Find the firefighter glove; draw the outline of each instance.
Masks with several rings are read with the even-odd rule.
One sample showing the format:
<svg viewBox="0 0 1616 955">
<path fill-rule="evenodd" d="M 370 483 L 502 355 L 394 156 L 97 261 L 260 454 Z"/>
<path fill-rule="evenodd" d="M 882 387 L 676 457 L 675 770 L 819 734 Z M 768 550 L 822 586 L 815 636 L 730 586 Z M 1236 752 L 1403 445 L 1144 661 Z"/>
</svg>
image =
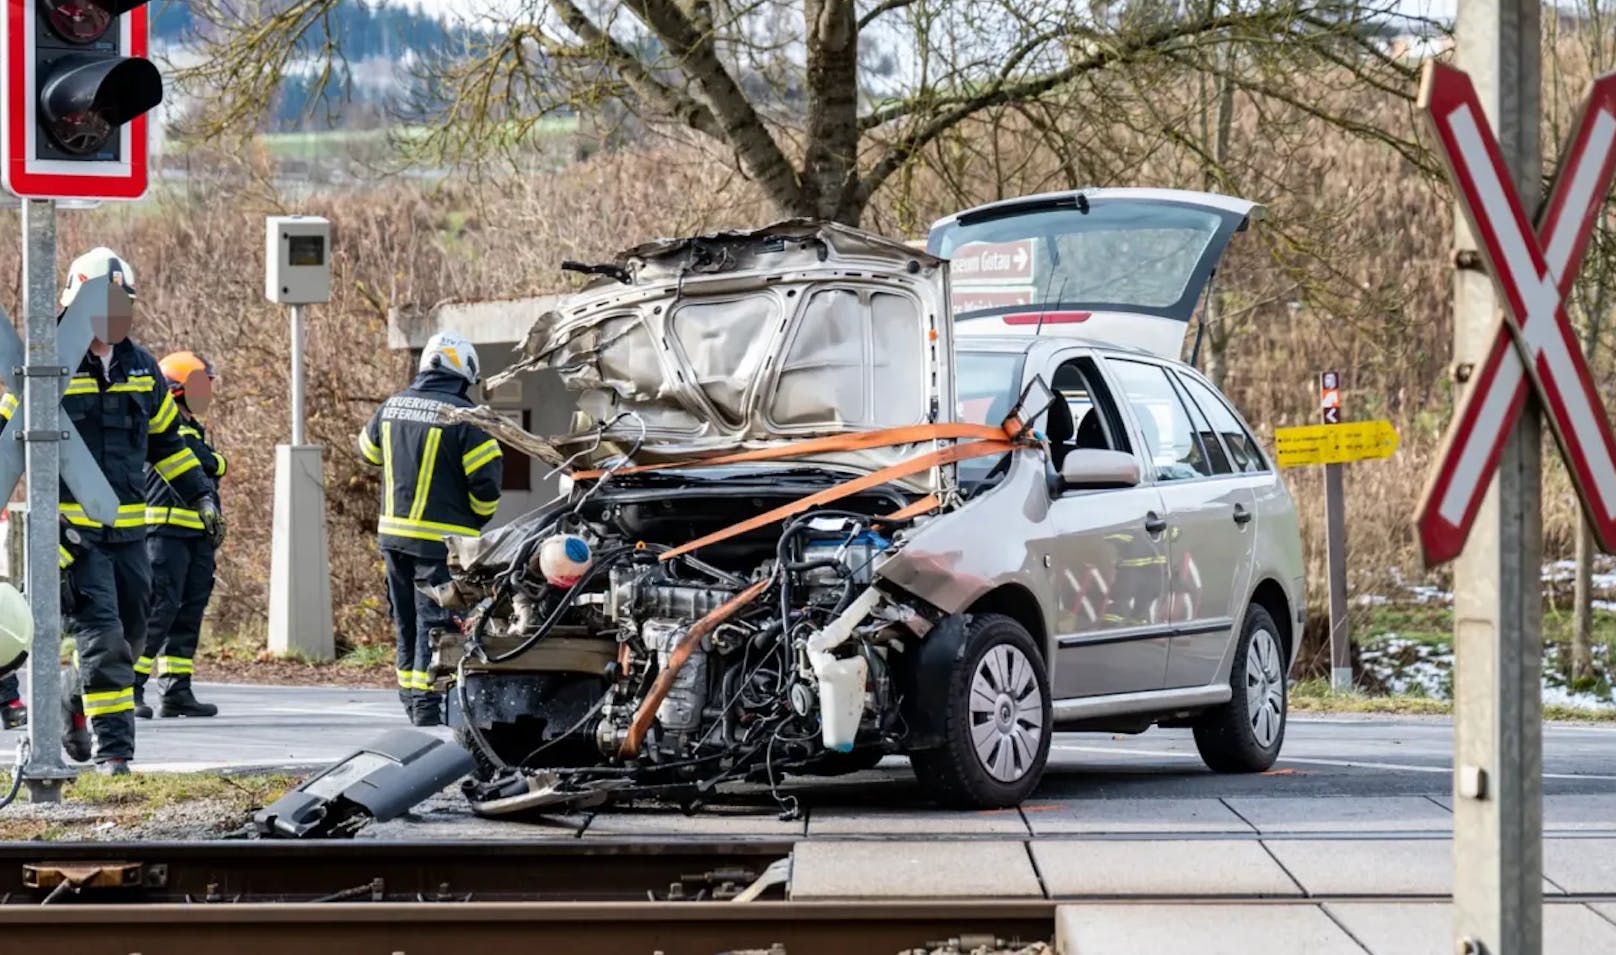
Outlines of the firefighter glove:
<svg viewBox="0 0 1616 955">
<path fill-rule="evenodd" d="M 216 548 L 222 545 L 226 535 L 226 525 L 216 500 L 211 495 L 202 497 L 196 504 L 195 508 L 206 533 L 213 544 Z"/>
</svg>

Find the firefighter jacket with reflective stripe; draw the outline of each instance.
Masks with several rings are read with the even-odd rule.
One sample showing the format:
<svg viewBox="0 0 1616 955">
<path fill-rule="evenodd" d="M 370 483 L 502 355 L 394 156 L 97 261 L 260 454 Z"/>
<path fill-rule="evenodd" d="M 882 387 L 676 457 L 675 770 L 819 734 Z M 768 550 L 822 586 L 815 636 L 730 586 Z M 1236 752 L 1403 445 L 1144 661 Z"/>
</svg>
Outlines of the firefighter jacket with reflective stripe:
<svg viewBox="0 0 1616 955">
<path fill-rule="evenodd" d="M 179 537 L 204 537 L 205 529 L 198 513 L 153 467 L 148 466 L 145 479 L 146 508 L 145 515 L 150 532 Z M 201 469 L 216 497 L 219 482 L 227 471 L 226 459 L 207 442 L 205 428 L 200 421 L 190 417 L 182 409 L 178 432 L 201 464 Z"/>
<path fill-rule="evenodd" d="M 442 540 L 448 536 L 477 536 L 497 510 L 502 476 L 502 454 L 499 443 L 475 425 L 442 420 L 438 414 L 444 407 L 470 407 L 465 379 L 432 369 L 419 375 L 408 388 L 385 401 L 358 437 L 358 450 L 365 462 L 383 469 L 378 530 L 381 548 L 442 560 L 448 554 Z"/>
<path fill-rule="evenodd" d="M 153 355 L 128 339 L 115 345 L 104 363 L 87 352 L 67 386 L 61 410 L 78 432 L 117 496 L 119 507 L 114 525 L 106 526 L 88 517 L 64 481 L 61 487 L 61 514 L 86 543 L 137 541 L 146 536 L 145 470 L 148 464 L 171 485 L 182 501 L 192 504 L 213 491 L 200 462 L 179 432 L 180 414 Z M 17 407 L 15 402 L 0 402 L 0 415 L 8 419 Z"/>
</svg>

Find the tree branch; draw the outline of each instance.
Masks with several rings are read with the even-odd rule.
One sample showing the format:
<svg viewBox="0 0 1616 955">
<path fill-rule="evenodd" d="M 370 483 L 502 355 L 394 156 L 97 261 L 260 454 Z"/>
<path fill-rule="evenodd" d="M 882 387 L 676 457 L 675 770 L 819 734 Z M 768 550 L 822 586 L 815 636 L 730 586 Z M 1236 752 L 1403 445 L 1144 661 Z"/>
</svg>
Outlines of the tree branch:
<svg viewBox="0 0 1616 955">
<path fill-rule="evenodd" d="M 861 32 L 878 18 L 889 12 L 905 8 L 914 4 L 917 0 L 883 0 L 864 13 L 857 21 L 857 29 Z"/>
<path fill-rule="evenodd" d="M 700 32 L 672 0 L 625 0 L 624 4 L 661 40 L 680 67 L 701 89 L 723 137 L 736 152 L 751 177 L 761 185 L 773 202 L 783 209 L 800 210 L 802 195 L 801 184 L 796 172 L 752 104 L 717 55 L 712 35 Z"/>
</svg>

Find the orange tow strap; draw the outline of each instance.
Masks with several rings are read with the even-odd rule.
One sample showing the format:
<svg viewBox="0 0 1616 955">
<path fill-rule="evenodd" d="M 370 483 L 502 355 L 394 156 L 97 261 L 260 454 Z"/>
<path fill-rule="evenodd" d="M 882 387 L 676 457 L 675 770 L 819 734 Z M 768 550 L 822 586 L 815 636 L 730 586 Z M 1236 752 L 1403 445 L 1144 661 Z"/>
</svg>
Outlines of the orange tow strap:
<svg viewBox="0 0 1616 955">
<path fill-rule="evenodd" d="M 1000 436 L 996 439 L 979 440 L 927 452 L 812 494 L 662 553 L 658 559 L 665 561 L 697 549 L 770 524 L 806 510 L 835 501 L 893 480 L 941 465 L 1013 450 L 1020 445 L 1010 439 L 1003 429 L 989 428 Z M 911 505 L 890 516 L 895 519 L 911 510 L 915 505 Z M 802 453 L 801 444 L 789 446 L 794 454 Z M 934 507 L 935 500 L 922 499 L 915 504 L 925 503 Z M 918 426 L 937 429 L 943 425 Z"/>
<path fill-rule="evenodd" d="M 830 451 L 850 451 L 917 443 L 934 440 L 970 438 L 993 441 L 1007 441 L 1008 433 L 1005 427 L 961 422 L 943 422 L 894 427 L 862 432 L 836 434 L 753 450 L 718 455 L 713 457 L 620 468 L 614 471 L 614 475 L 624 475 L 684 467 L 700 467 L 794 457 Z M 587 480 L 603 476 L 604 468 L 573 473 L 574 480 Z"/>
</svg>

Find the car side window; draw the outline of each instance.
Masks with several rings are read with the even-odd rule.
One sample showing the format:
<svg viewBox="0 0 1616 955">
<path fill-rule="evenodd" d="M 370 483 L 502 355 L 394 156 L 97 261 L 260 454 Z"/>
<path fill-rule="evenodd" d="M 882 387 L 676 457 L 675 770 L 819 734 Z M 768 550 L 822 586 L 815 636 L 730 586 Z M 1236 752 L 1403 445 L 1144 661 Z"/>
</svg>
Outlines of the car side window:
<svg viewBox="0 0 1616 955">
<path fill-rule="evenodd" d="M 1064 361 L 1056 370 L 1051 381 L 1051 387 L 1065 404 L 1067 421 L 1059 422 L 1059 412 L 1053 410 L 1048 429 L 1052 437 L 1072 448 L 1108 450 L 1120 449 L 1115 436 L 1123 431 L 1114 410 L 1114 404 L 1094 372 L 1091 358 Z"/>
<path fill-rule="evenodd" d="M 1201 409 L 1193 399 L 1188 399 L 1181 389 L 1180 397 L 1188 412 L 1199 444 L 1206 456 L 1211 473 L 1219 475 L 1226 475 L 1233 472 L 1229 459 L 1217 434 Z M 1173 375 L 1179 382 L 1182 389 L 1183 376 Z"/>
<path fill-rule="evenodd" d="M 1213 429 L 1222 437 L 1235 472 L 1254 473 L 1266 471 L 1267 466 L 1256 442 L 1223 399 L 1200 381 L 1188 375 L 1178 375 L 1179 379 L 1186 389 L 1191 399 L 1209 418 Z"/>
<path fill-rule="evenodd" d="M 1156 365 L 1110 358 L 1107 363 L 1116 376 L 1126 401 L 1132 409 L 1143 433 L 1147 463 L 1159 481 L 1178 481 L 1213 475 L 1214 470 L 1188 411 L 1164 369 Z"/>
</svg>

